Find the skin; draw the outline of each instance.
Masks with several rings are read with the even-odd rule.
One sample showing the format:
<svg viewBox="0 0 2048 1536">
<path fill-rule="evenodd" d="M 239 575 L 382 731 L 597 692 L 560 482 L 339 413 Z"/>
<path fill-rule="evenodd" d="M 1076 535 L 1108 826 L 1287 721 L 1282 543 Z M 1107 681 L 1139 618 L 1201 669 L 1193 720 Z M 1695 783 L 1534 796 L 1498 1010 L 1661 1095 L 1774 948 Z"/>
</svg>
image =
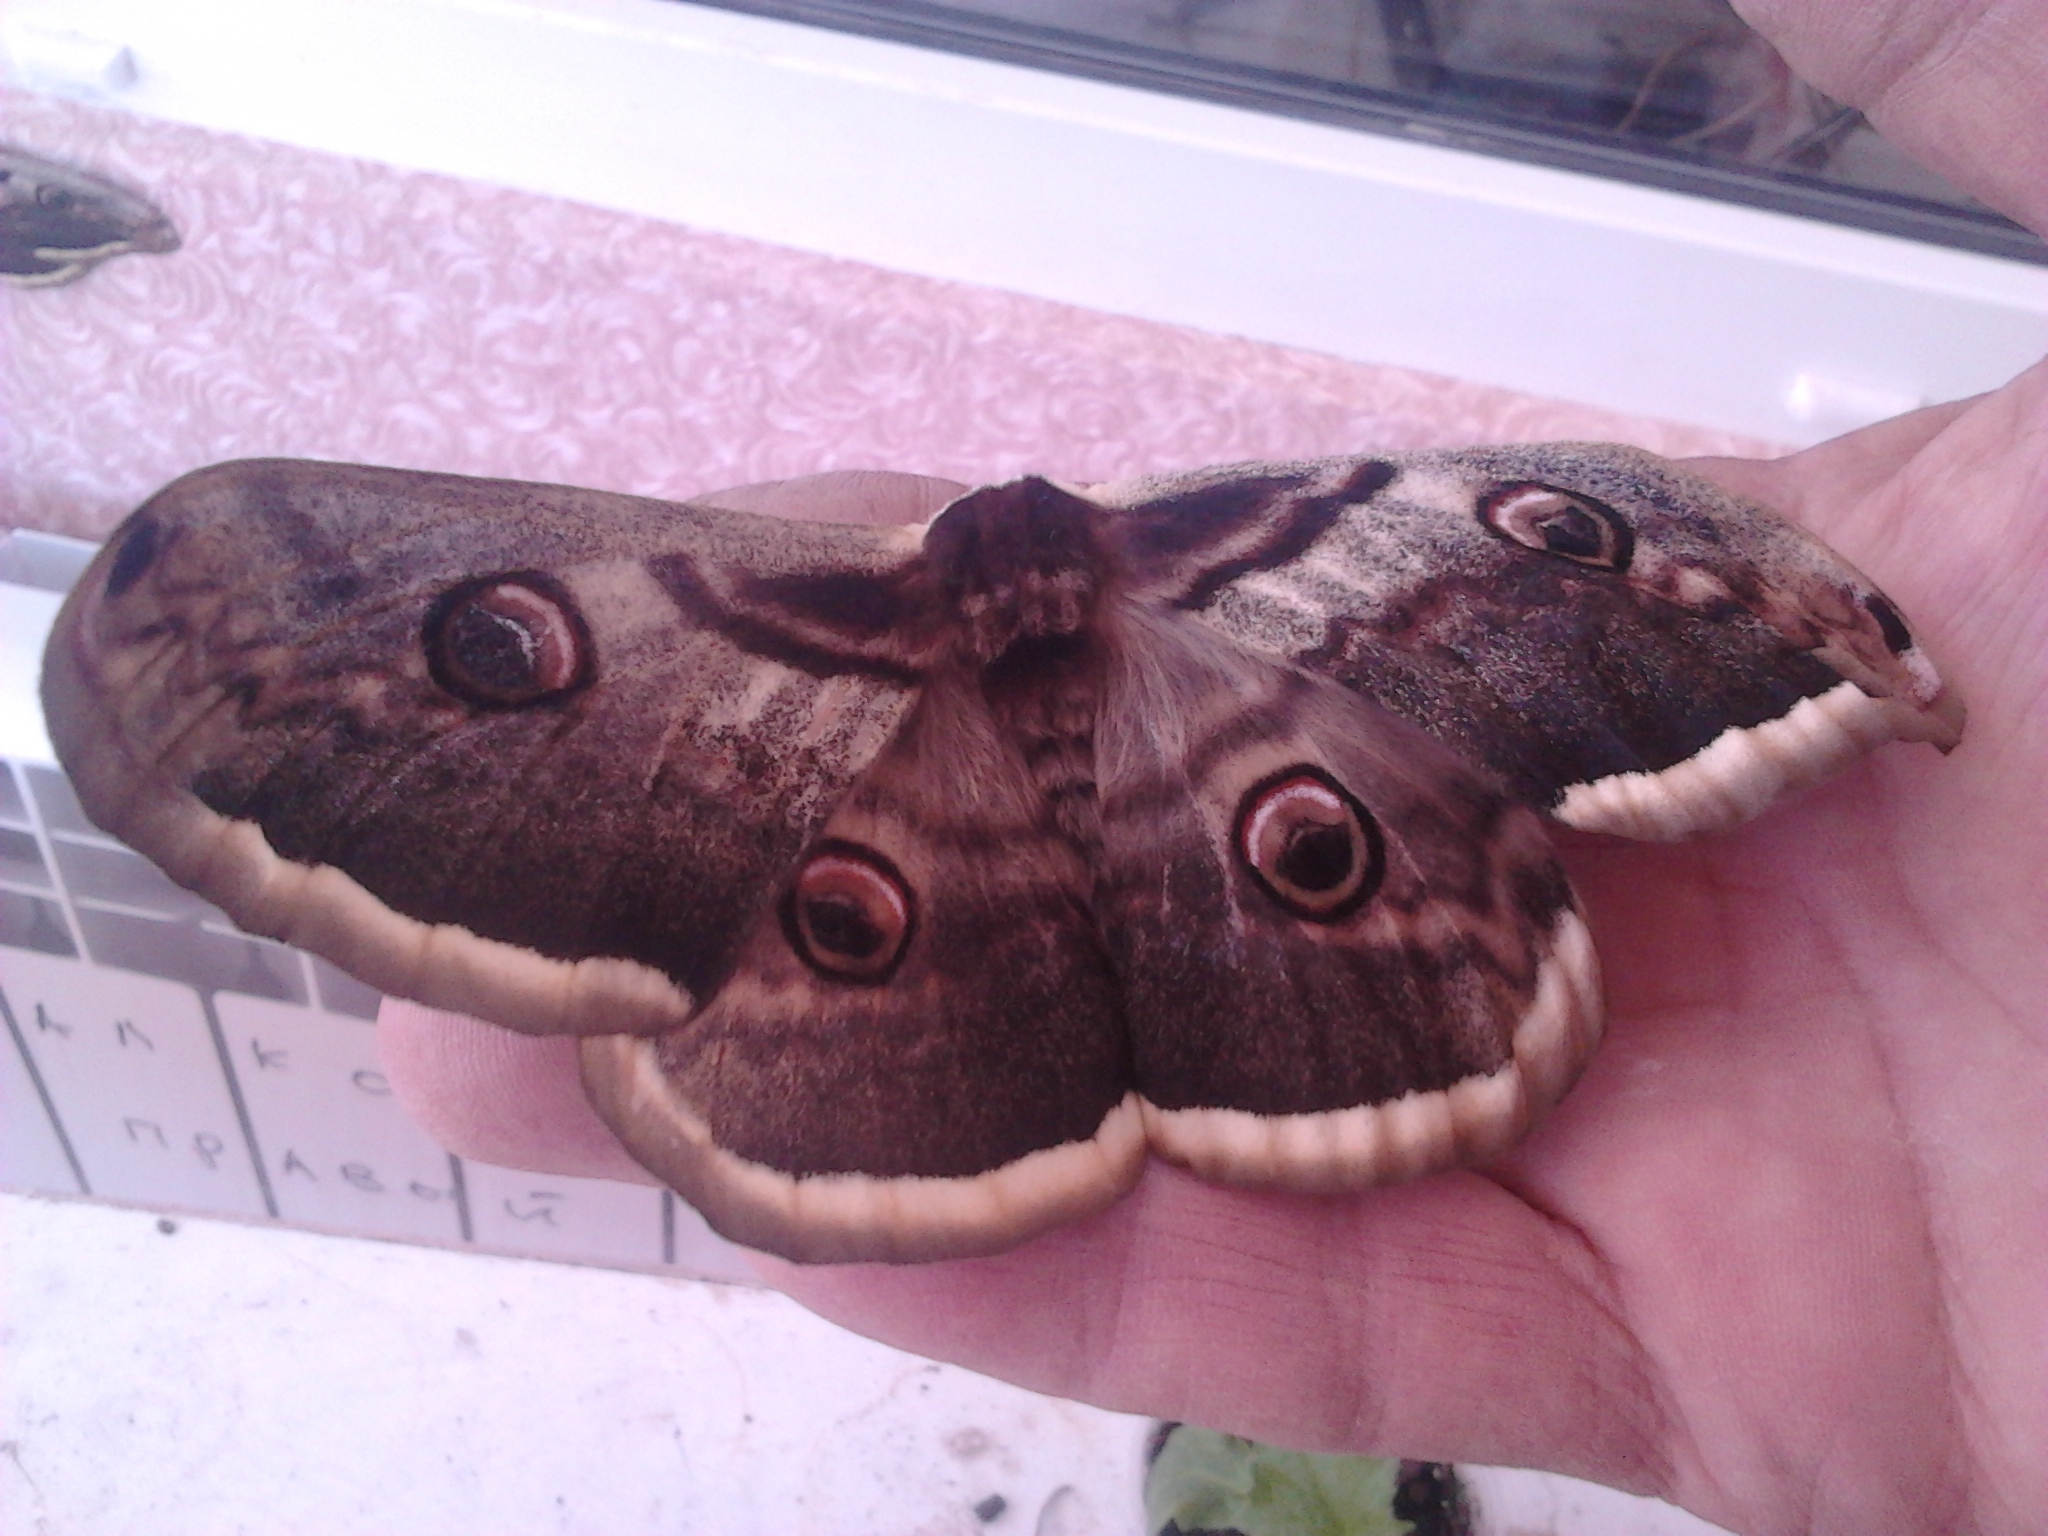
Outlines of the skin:
<svg viewBox="0 0 2048 1536">
<path fill-rule="evenodd" d="M 1157 1164 L 1121 1206 L 997 1258 L 922 1266 L 762 1267 L 771 1284 L 857 1331 L 1046 1391 L 1297 1446 L 1551 1468 L 1671 1500 L 1743 1533 L 1946 1533 L 2048 1531 L 2048 799 L 2048 363 L 1992 394 L 1900 418 L 1779 461 L 1701 460 L 1695 467 L 1803 522 L 1877 579 L 1899 603 L 1973 710 L 1964 745 L 1951 756 L 1895 745 L 1736 833 L 1672 848 L 1564 838 L 1606 968 L 1610 1034 L 1581 1083 L 1532 1139 L 1500 1164 L 1343 1199 L 1292 1198 L 1219 1189 Z M 1744 8 L 1824 88 L 1866 103 L 1886 130 L 2012 213 L 2048 227 L 2048 5 L 1782 3 Z M 427 1126 L 460 1152 L 530 1167 L 642 1179 L 582 1101 L 570 1046 L 395 1004 L 385 1014 L 390 1069 Z M 926 516 L 958 489 L 944 482 L 865 474 L 744 488 L 708 500 L 783 515 L 894 522 Z"/>
</svg>

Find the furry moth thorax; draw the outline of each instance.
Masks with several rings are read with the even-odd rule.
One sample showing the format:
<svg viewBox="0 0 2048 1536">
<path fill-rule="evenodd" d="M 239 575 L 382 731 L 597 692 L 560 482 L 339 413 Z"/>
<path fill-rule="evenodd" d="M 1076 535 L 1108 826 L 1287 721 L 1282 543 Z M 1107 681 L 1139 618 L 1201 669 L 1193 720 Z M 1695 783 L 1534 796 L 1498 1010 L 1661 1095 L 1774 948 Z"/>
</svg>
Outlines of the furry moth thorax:
<svg viewBox="0 0 2048 1536">
<path fill-rule="evenodd" d="M 1544 822 L 1651 839 L 1717 831 L 1891 738 L 1955 744 L 1963 713 L 1895 606 L 1835 555 L 1786 523 L 1642 452 L 1567 444 L 1223 468 L 1075 490 L 1034 478 L 969 492 L 918 532 L 802 523 L 573 489 L 289 460 L 232 463 L 185 476 L 132 515 L 78 585 L 50 641 L 43 688 L 52 735 L 89 814 L 251 929 L 313 949 L 378 987 L 529 1031 L 579 1033 L 591 1098 L 633 1153 L 733 1239 L 806 1260 L 937 1258 L 994 1251 L 1115 1201 L 1154 1152 L 1220 1181 L 1333 1193 L 1494 1157 L 1521 1136 L 1574 1079 L 1601 1028 L 1597 961 Z"/>
</svg>

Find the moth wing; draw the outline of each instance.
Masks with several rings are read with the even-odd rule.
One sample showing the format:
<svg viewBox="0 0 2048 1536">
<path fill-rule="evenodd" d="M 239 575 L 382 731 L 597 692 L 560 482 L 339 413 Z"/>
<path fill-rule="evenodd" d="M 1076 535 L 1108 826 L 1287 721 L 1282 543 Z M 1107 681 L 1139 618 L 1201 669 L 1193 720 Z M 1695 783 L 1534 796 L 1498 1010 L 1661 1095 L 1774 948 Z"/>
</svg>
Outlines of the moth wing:
<svg viewBox="0 0 2048 1536">
<path fill-rule="evenodd" d="M 1119 988 L 1086 909 L 1090 876 L 1078 850 L 1054 834 L 1014 741 L 997 726 L 975 685 L 937 677 L 900 735 L 849 791 L 792 872 L 779 901 L 750 924 L 731 975 L 691 1021 L 656 1037 L 585 1042 L 585 1081 L 602 1114 L 638 1158 L 732 1239 L 806 1261 L 914 1260 L 988 1253 L 1115 1201 L 1139 1175 L 1146 1145 L 1130 1074 Z"/>
<path fill-rule="evenodd" d="M 922 687 L 916 663 L 890 636 L 918 560 L 914 538 L 892 531 L 803 525 L 567 488 L 294 461 L 249 461 L 202 470 L 164 489 L 120 528 L 67 601 L 46 653 L 44 696 L 53 739 L 89 814 L 244 925 L 319 952 L 377 987 L 533 1031 L 651 1031 L 683 1018 L 728 969 L 746 927 L 839 800 L 906 719 Z"/>
<path fill-rule="evenodd" d="M 1602 1019 L 1596 959 L 1567 882 L 1538 818 L 1409 723 L 1328 681 L 1232 644 L 1180 614 L 1133 613 L 1135 636 L 1114 668 L 1098 739 L 1103 850 L 1096 902 L 1112 963 L 1125 984 L 1134 1073 L 1154 1150 L 1213 1179 L 1314 1191 L 1348 1190 L 1482 1159 L 1507 1148 L 1564 1092 L 1597 1040 Z"/>
<path fill-rule="evenodd" d="M 1956 743 L 1964 710 L 1895 606 L 1847 562 L 1781 518 L 1651 455 L 1616 445 L 1564 443 L 1251 467 L 1094 489 L 1091 496 L 1125 511 L 1117 526 L 1127 559 L 1156 599 L 1239 641 L 1324 676 L 1403 715 L 1504 782 L 1522 802 L 1580 829 L 1666 840 L 1729 827 L 1886 740 Z"/>
</svg>

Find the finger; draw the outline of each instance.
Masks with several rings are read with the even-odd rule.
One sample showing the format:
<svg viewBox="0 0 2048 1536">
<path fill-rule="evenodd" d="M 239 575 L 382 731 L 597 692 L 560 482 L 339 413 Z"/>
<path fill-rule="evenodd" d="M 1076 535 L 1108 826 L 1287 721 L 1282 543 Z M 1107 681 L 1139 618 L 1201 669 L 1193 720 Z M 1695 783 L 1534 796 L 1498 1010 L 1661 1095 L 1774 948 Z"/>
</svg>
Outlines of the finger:
<svg viewBox="0 0 2048 1536">
<path fill-rule="evenodd" d="M 462 1015 L 388 997 L 380 1008 L 378 1041 L 384 1068 L 402 1105 L 440 1145 L 462 1156 L 507 1167 L 578 1176 L 657 1182 L 629 1157 L 591 1107 L 582 1089 L 575 1038 L 526 1036 Z"/>
<path fill-rule="evenodd" d="M 886 471 L 844 470 L 725 489 L 690 498 L 695 504 L 799 520 L 891 525 L 924 522 L 969 488 L 961 483 L 932 477 Z"/>
<path fill-rule="evenodd" d="M 1848 6 L 1834 0 L 1738 0 L 1737 10 L 1778 48 L 1795 71 L 1836 99 L 1862 108 L 1886 138 L 2003 212 L 2038 231 L 2048 230 L 2048 73 L 2040 64 L 2048 52 L 2048 4 L 2040 0 L 1992 0 L 1963 6 L 1926 0 L 1880 0 Z"/>
<path fill-rule="evenodd" d="M 1837 437 L 1800 452 L 1773 459 L 1699 457 L 1680 461 L 1689 469 L 1735 493 L 1760 502 L 1817 532 L 1852 541 L 1857 530 L 1844 526 L 1870 504 L 1882 486 L 1978 403 L 1979 397 L 1919 409 Z"/>
<path fill-rule="evenodd" d="M 760 1258 L 764 1278 L 818 1313 L 876 1339 L 1058 1395 L 1304 1448 L 1547 1467 L 1642 1492 L 1663 1492 L 1673 1481 L 1657 1394 L 1600 1266 L 1573 1233 L 1478 1174 L 1453 1174 L 1355 1199 L 1292 1197 L 1219 1188 L 1155 1164 L 1132 1196 L 1112 1210 L 994 1258 L 921 1265 L 802 1267 Z"/>
</svg>

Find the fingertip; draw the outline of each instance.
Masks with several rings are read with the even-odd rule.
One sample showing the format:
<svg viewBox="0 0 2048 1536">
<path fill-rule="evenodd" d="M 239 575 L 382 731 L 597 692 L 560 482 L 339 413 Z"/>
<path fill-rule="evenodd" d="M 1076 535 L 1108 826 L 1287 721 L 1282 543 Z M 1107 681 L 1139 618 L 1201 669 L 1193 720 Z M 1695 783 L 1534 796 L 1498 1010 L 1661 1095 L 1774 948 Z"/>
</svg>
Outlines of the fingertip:
<svg viewBox="0 0 2048 1536">
<path fill-rule="evenodd" d="M 458 1155 L 497 1165 L 558 1174 L 651 1184 L 655 1182 L 626 1152 L 595 1113 L 583 1091 L 575 1037 L 521 1035 L 464 1015 L 387 997 L 379 1013 L 379 1048 L 385 1070 L 400 1101 L 431 1138 Z"/>
<path fill-rule="evenodd" d="M 695 504 L 796 520 L 891 526 L 924 522 L 968 489 L 963 483 L 936 477 L 882 470 L 839 470 L 718 490 L 690 498 Z"/>
</svg>

